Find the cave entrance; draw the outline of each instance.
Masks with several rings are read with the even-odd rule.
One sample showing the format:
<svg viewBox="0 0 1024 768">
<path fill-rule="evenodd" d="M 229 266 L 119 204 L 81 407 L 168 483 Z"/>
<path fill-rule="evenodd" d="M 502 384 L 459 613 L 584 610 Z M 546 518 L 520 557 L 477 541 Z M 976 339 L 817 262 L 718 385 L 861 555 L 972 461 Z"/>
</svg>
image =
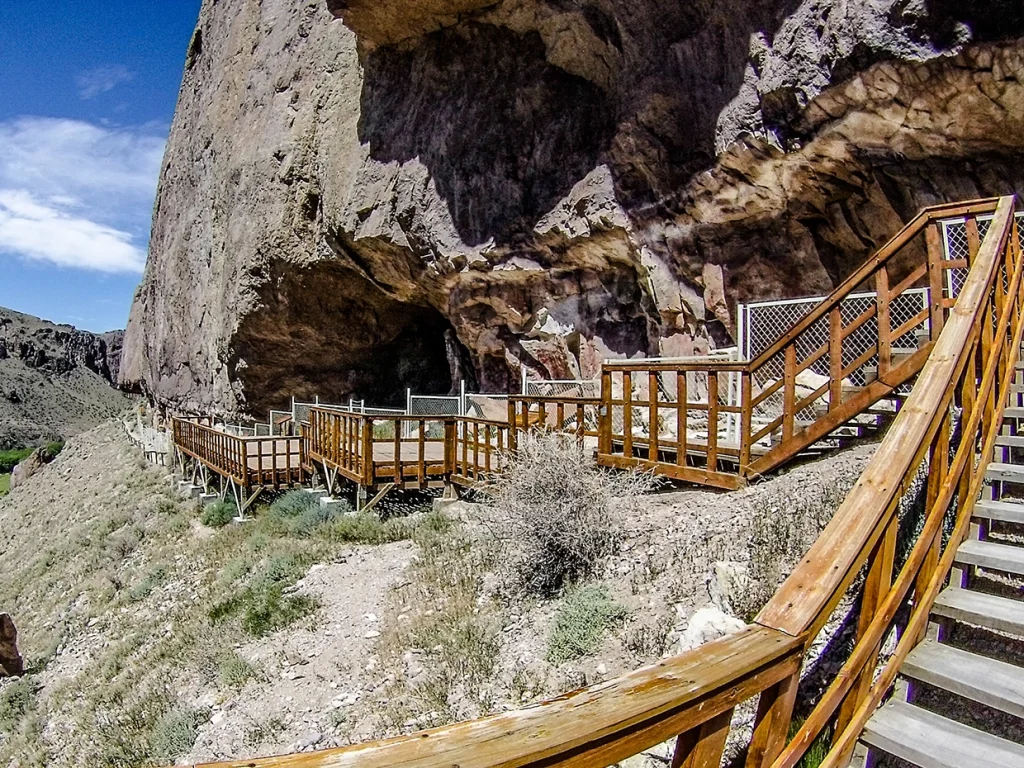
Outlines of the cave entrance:
<svg viewBox="0 0 1024 768">
<path fill-rule="evenodd" d="M 308 401 L 318 396 L 322 402 L 347 403 L 351 397 L 374 407 L 404 407 L 408 388 L 419 394 L 448 394 L 459 389 L 458 377 L 465 377 L 469 386 L 474 378 L 466 352 L 456 340 L 451 324 L 434 307 L 395 300 L 360 274 L 336 262 L 324 261 L 305 269 L 296 269 L 294 264 L 277 264 L 259 290 L 260 306 L 243 318 L 233 344 L 231 379 L 241 385 L 247 409 L 254 416 L 290 403 L 292 397 Z"/>
</svg>

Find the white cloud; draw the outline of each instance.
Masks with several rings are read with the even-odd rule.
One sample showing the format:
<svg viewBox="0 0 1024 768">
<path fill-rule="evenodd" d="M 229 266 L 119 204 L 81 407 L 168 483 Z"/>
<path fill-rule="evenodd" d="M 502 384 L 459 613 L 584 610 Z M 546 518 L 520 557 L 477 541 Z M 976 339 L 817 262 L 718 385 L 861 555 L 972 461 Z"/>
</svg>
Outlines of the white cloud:
<svg viewBox="0 0 1024 768">
<path fill-rule="evenodd" d="M 144 254 L 132 241 L 131 234 L 71 214 L 58 208 L 41 204 L 25 191 L 0 189 L 0 250 L 10 250 L 30 259 L 44 261 L 63 266 L 82 268 L 108 272 L 128 272 L 141 273 L 145 264 Z"/>
<path fill-rule="evenodd" d="M 123 65 L 113 65 L 100 67 L 80 73 L 75 79 L 82 99 L 87 100 L 114 89 L 120 84 L 131 81 L 135 75 Z"/>
<path fill-rule="evenodd" d="M 0 252 L 66 266 L 110 272 L 139 272 L 142 268 L 153 202 L 165 141 L 153 128 L 111 128 L 75 120 L 33 117 L 26 117 L 0 122 Z"/>
</svg>

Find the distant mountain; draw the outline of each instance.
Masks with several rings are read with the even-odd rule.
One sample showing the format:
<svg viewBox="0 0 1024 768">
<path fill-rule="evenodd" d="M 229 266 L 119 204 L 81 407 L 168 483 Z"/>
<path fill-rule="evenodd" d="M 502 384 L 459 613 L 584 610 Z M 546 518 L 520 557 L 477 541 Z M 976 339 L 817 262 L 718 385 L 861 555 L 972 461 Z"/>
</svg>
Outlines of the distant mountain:
<svg viewBox="0 0 1024 768">
<path fill-rule="evenodd" d="M 96 334 L 78 330 L 72 326 L 57 324 L 0 307 L 0 449 L 30 445 L 46 440 L 66 437 L 90 428 L 123 409 L 129 402 L 127 396 L 115 388 L 119 368 L 123 331 Z"/>
</svg>

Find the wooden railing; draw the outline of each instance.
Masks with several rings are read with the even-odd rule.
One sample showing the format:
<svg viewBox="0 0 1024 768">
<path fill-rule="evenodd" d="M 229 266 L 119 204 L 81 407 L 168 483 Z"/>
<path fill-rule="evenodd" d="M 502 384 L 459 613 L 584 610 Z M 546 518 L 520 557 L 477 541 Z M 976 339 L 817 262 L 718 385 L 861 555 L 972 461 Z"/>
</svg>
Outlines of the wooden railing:
<svg viewBox="0 0 1024 768">
<path fill-rule="evenodd" d="M 304 428 L 310 460 L 321 464 L 329 472 L 336 471 L 344 477 L 363 486 L 373 486 L 381 482 L 392 483 L 399 488 L 412 487 L 425 488 L 434 481 L 447 479 L 454 472 L 456 441 L 455 418 L 422 416 L 377 416 L 313 407 L 310 411 L 310 423 Z"/>
<path fill-rule="evenodd" d="M 751 362 L 652 363 L 608 362 L 603 368 L 600 464 L 618 467 L 643 466 L 677 479 L 733 488 L 778 466 L 861 415 L 877 401 L 896 392 L 921 370 L 954 302 L 947 289 L 949 270 L 963 270 L 975 258 L 980 242 L 976 216 L 994 212 L 996 199 L 926 208 L 840 286 Z M 970 259 L 944 259 L 938 221 L 965 216 Z"/>
<path fill-rule="evenodd" d="M 1000 425 L 1024 331 L 1024 289 L 1020 240 L 1012 215 L 1014 199 L 1002 198 L 960 293 L 908 398 L 861 476 L 815 544 L 750 627 L 725 638 L 607 682 L 532 707 L 394 739 L 307 754 L 215 764 L 221 766 L 280 767 L 403 766 L 417 768 L 504 766 L 607 766 L 675 736 L 674 766 L 713 768 L 719 766 L 735 706 L 757 697 L 757 712 L 746 749 L 747 768 L 794 767 L 812 743 L 833 733 L 824 768 L 843 766 L 865 723 L 891 686 L 903 660 L 923 634 L 931 605 L 949 574 L 955 550 L 966 534 Z M 793 737 L 789 737 L 803 657 L 862 570 L 866 568 L 856 640 L 850 655 Z M 900 507 L 914 491 L 919 477 L 926 477 L 922 498 L 924 510 L 910 554 L 898 561 L 895 546 Z M 894 655 L 880 663 L 879 649 L 906 604 L 910 607 Z M 943 527 L 950 523 L 954 534 L 944 541 Z"/>
<path fill-rule="evenodd" d="M 508 400 L 508 420 L 513 428 L 513 448 L 518 432 L 534 429 L 540 429 L 574 434 L 581 439 L 598 437 L 600 416 L 599 412 L 601 401 L 597 398 L 564 395 L 560 396 L 510 396 Z"/>
<path fill-rule="evenodd" d="M 172 439 L 176 448 L 220 475 L 247 489 L 266 487 L 277 489 L 303 482 L 305 478 L 303 448 L 301 438 L 271 437 L 239 437 L 203 424 L 199 418 L 174 417 L 172 421 Z"/>
<path fill-rule="evenodd" d="M 495 475 L 503 471 L 515 444 L 515 431 L 508 422 L 470 417 L 459 417 L 456 421 L 455 430 L 454 463 L 451 474 L 453 481 L 461 485 L 483 486 L 491 482 Z"/>
</svg>

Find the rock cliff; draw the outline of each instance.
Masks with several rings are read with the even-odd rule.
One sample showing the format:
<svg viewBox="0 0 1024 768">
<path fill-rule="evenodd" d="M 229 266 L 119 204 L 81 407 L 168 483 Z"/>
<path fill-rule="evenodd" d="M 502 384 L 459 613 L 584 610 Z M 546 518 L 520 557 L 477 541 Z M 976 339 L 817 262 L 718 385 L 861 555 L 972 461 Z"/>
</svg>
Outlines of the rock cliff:
<svg viewBox="0 0 1024 768">
<path fill-rule="evenodd" d="M 121 379 L 175 408 L 257 412 L 295 395 L 399 401 L 405 387 L 446 392 L 459 375 L 483 390 L 506 390 L 524 367 L 543 377 L 592 376 L 605 356 L 689 353 L 729 341 L 736 301 L 827 291 L 924 204 L 1024 190 L 1024 9 L 1012 0 L 768 0 L 759 4 L 734 0 L 279 0 L 205 0 L 191 45 L 158 193 L 149 260 L 126 333 Z"/>
<path fill-rule="evenodd" d="M 117 379 L 122 330 L 99 335 L 79 330 L 69 325 L 60 325 L 0 307 L 0 450 L 30 445 L 41 441 L 64 438 L 90 428 L 127 407 L 130 401 L 113 386 Z"/>
</svg>

